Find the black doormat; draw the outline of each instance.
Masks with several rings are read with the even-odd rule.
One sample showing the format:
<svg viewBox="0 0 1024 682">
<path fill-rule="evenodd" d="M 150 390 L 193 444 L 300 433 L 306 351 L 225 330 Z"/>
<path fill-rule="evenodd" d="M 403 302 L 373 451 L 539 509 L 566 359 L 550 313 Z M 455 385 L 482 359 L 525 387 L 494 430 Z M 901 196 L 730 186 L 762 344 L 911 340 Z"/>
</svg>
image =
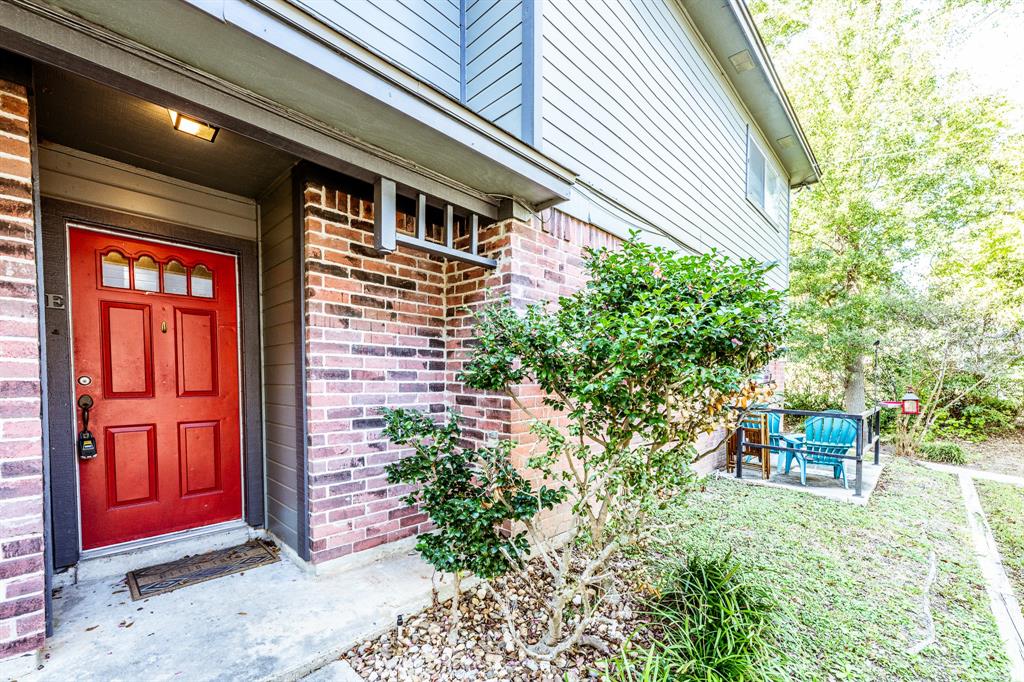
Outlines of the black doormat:
<svg viewBox="0 0 1024 682">
<path fill-rule="evenodd" d="M 179 588 L 273 563 L 279 561 L 278 550 L 273 546 L 260 540 L 254 540 L 245 544 L 230 548 L 187 557 L 170 562 L 132 571 L 127 574 L 127 581 L 133 600 L 138 600 L 169 592 Z"/>
</svg>

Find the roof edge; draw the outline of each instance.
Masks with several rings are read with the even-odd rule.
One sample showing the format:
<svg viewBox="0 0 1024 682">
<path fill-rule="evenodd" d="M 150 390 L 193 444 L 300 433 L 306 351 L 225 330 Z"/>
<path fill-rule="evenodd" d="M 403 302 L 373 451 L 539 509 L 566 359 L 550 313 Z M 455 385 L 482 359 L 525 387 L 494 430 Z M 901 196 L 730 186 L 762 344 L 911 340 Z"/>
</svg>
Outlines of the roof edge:
<svg viewBox="0 0 1024 682">
<path fill-rule="evenodd" d="M 757 55 L 759 63 L 769 80 L 793 128 L 814 172 L 814 177 L 800 184 L 812 184 L 820 179 L 821 174 L 820 167 L 799 120 L 767 49 L 766 45 L 749 10 L 745 0 L 729 0 L 729 4 L 742 27 L 750 45 Z"/>
</svg>

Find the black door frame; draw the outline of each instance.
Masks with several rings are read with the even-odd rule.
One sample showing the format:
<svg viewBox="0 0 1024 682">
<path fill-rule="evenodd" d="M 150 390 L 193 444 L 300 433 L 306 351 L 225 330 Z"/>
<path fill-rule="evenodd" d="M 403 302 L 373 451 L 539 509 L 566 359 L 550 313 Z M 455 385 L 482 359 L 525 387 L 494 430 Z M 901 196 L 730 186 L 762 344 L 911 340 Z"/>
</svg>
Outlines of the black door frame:
<svg viewBox="0 0 1024 682">
<path fill-rule="evenodd" d="M 73 397 L 70 355 L 70 311 L 68 302 L 66 223 L 72 222 L 137 237 L 166 239 L 183 245 L 214 249 L 235 255 L 239 263 L 239 338 L 241 361 L 242 462 L 245 497 L 243 518 L 248 525 L 259 528 L 265 525 L 264 499 L 263 430 L 258 242 L 204 231 L 168 222 L 43 197 L 41 201 L 43 243 L 43 288 L 45 308 L 40 311 L 44 319 L 46 338 L 46 362 L 49 449 L 45 455 L 49 460 L 52 554 L 53 569 L 73 566 L 80 559 L 79 515 L 74 413 L 70 408 Z"/>
</svg>

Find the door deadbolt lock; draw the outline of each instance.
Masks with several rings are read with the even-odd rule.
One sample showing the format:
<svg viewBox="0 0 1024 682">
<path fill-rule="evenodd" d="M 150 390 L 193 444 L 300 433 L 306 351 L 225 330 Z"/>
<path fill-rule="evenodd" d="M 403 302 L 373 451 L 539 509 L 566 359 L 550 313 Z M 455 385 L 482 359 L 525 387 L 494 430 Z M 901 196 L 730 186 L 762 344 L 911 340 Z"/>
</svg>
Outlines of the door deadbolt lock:
<svg viewBox="0 0 1024 682">
<path fill-rule="evenodd" d="M 83 460 L 95 458 L 98 454 L 97 444 L 95 438 L 88 428 L 89 420 L 89 413 L 94 404 L 93 399 L 88 395 L 82 395 L 77 402 L 78 407 L 82 410 L 82 430 L 78 433 L 76 446 L 78 457 Z"/>
</svg>

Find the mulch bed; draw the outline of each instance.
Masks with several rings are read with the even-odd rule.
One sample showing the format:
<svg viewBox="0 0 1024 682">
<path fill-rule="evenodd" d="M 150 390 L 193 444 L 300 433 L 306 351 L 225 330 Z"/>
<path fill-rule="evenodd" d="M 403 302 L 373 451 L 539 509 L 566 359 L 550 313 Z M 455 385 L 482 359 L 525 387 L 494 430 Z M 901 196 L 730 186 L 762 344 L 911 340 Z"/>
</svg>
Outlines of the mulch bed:
<svg viewBox="0 0 1024 682">
<path fill-rule="evenodd" d="M 343 658 L 367 681 L 389 680 L 422 682 L 456 680 L 525 682 L 599 679 L 601 671 L 607 668 L 607 658 L 620 652 L 625 639 L 635 632 L 632 641 L 642 646 L 646 639 L 642 620 L 638 615 L 639 608 L 631 596 L 636 592 L 617 579 L 618 603 L 604 603 L 601 612 L 607 618 L 587 631 L 607 647 L 607 654 L 589 646 L 578 646 L 550 663 L 534 661 L 521 652 L 504 633 L 504 620 L 499 607 L 483 585 L 464 591 L 460 601 L 461 620 L 457 636 L 449 637 L 450 602 L 436 604 L 374 640 L 364 642 L 346 653 Z M 523 573 L 496 580 L 495 588 L 507 596 L 516 598 L 516 623 L 520 636 L 535 643 L 546 624 L 537 587 L 544 584 L 547 573 L 532 565 Z M 569 618 L 566 623 L 567 631 L 577 622 Z"/>
</svg>

